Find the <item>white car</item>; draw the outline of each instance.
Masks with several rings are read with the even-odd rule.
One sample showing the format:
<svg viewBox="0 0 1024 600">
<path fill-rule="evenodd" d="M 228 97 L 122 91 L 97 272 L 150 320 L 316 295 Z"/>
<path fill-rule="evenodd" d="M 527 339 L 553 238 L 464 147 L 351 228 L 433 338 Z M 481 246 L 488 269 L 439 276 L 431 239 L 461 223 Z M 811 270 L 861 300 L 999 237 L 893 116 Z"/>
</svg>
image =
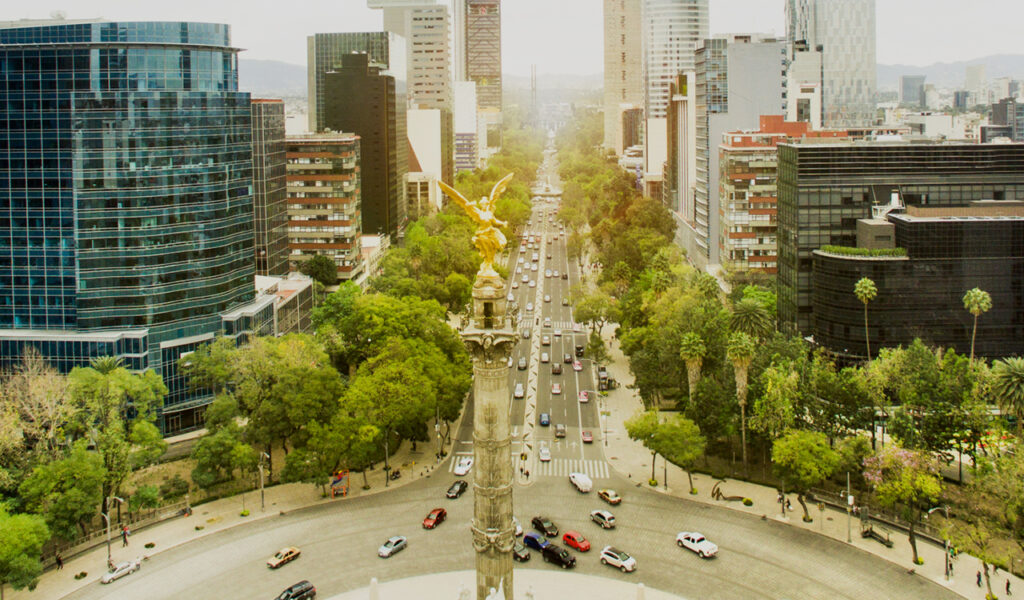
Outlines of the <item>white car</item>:
<svg viewBox="0 0 1024 600">
<path fill-rule="evenodd" d="M 517 537 L 523 535 L 523 529 L 520 522 L 517 517 L 513 516 L 513 522 L 515 530 L 515 536 Z"/>
<path fill-rule="evenodd" d="M 515 296 L 514 294 L 510 292 L 507 296 L 507 301 L 510 302 L 515 302 Z"/>
<path fill-rule="evenodd" d="M 682 532 L 677 535 L 676 541 L 679 546 L 690 550 L 697 554 L 702 558 L 708 558 L 716 555 L 718 551 L 718 546 L 714 543 L 709 541 L 700 532 Z"/>
<path fill-rule="evenodd" d="M 532 302 L 528 302 L 526 305 L 526 312 L 532 312 L 534 308 L 534 306 Z"/>
<path fill-rule="evenodd" d="M 545 295 L 543 299 L 545 303 L 550 303 L 551 301 L 551 296 L 549 295 Z"/>
<path fill-rule="evenodd" d="M 635 571 L 637 567 L 636 560 L 625 552 L 611 546 L 607 546 L 602 549 L 600 556 L 601 563 L 607 565 L 621 569 L 623 573 Z"/>
<path fill-rule="evenodd" d="M 589 476 L 583 473 L 577 472 L 573 472 L 569 474 L 570 482 L 582 493 L 589 493 L 592 489 L 593 483 Z"/>
<path fill-rule="evenodd" d="M 525 395 L 524 387 L 522 383 L 516 383 L 513 396 L 516 399 L 523 399 Z"/>
<path fill-rule="evenodd" d="M 550 359 L 549 355 L 546 351 L 541 354 L 541 363 L 548 363 Z"/>
<path fill-rule="evenodd" d="M 137 559 L 133 561 L 122 562 L 115 565 L 106 573 L 102 574 L 101 581 L 102 584 L 108 584 L 122 577 L 132 573 L 140 568 L 140 561 Z"/>
<path fill-rule="evenodd" d="M 549 447 L 540 447 L 538 457 L 541 462 L 549 462 L 551 459 L 551 455 Z"/>
<path fill-rule="evenodd" d="M 529 287 L 531 288 L 535 288 L 536 286 L 536 281 L 532 280 L 530 280 L 529 283 Z"/>
<path fill-rule="evenodd" d="M 473 457 L 464 457 L 459 459 L 454 469 L 454 474 L 458 476 L 463 476 L 467 474 L 471 469 L 473 465 Z"/>
<path fill-rule="evenodd" d="M 529 276 L 526 274 L 525 273 L 522 277 L 522 282 L 525 283 L 529 282 L 530 280 Z"/>
<path fill-rule="evenodd" d="M 388 539 L 378 550 L 378 556 L 382 558 L 387 558 L 407 547 L 407 538 L 403 536 L 395 536 Z"/>
</svg>

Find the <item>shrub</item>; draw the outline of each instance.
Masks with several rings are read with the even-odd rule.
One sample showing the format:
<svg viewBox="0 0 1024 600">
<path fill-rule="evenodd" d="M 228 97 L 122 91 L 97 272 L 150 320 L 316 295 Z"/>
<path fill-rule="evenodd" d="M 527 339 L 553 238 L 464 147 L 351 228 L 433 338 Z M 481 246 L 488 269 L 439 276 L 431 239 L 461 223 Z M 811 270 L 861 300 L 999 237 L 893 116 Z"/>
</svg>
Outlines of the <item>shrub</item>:
<svg viewBox="0 0 1024 600">
<path fill-rule="evenodd" d="M 748 506 L 748 507 L 753 505 L 753 503 L 752 499 L 748 498 L 744 498 L 742 501 L 743 505 Z"/>
<path fill-rule="evenodd" d="M 247 510 L 243 510 L 239 513 L 241 517 L 245 517 L 249 516 L 250 512 L 250 511 L 246 509 Z"/>
<path fill-rule="evenodd" d="M 694 488 L 691 488 L 689 493 L 692 495 L 696 495 L 698 494 L 698 490 L 695 486 Z"/>
<path fill-rule="evenodd" d="M 146 542 L 148 543 L 144 544 L 144 547 L 148 549 L 151 549 L 155 547 L 155 543 L 151 542 Z"/>
<path fill-rule="evenodd" d="M 166 500 L 171 500 L 182 496 L 189 491 L 189 484 L 179 474 L 175 474 L 173 478 L 165 480 L 161 485 L 159 489 L 160 495 Z"/>
<path fill-rule="evenodd" d="M 653 478 L 650 478 L 648 482 L 650 486 L 655 487 L 658 485 L 658 480 Z"/>
<path fill-rule="evenodd" d="M 79 580 L 83 579 L 84 578 L 88 576 L 87 572 L 83 571 L 74 575 L 74 579 Z"/>
<path fill-rule="evenodd" d="M 821 252 L 837 255 L 852 256 L 881 257 L 904 257 L 907 253 L 905 248 L 877 249 L 873 249 L 830 245 L 826 245 L 819 248 Z"/>
<path fill-rule="evenodd" d="M 197 531 L 200 531 L 204 529 L 204 526 L 202 525 L 197 525 L 193 528 Z"/>
</svg>

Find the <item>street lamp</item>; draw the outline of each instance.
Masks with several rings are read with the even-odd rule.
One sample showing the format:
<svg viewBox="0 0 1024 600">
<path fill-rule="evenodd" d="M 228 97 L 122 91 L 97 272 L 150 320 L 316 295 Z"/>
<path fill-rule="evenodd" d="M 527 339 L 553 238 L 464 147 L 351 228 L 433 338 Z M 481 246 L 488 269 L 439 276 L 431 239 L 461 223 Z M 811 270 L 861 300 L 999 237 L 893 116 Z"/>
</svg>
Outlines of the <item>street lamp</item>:
<svg viewBox="0 0 1024 600">
<path fill-rule="evenodd" d="M 265 512 L 264 476 L 263 471 L 263 462 L 264 458 L 270 461 L 270 456 L 265 452 L 261 452 L 258 468 L 259 468 L 260 485 L 261 499 L 261 512 Z"/>
<path fill-rule="evenodd" d="M 948 536 L 944 535 L 944 570 L 945 580 L 949 581 L 950 577 L 951 561 L 949 547 L 950 549 L 950 541 Z M 943 505 L 934 507 L 928 510 L 925 516 L 925 518 L 937 510 L 943 510 L 947 522 L 949 518 L 949 509 L 948 505 Z"/>
<path fill-rule="evenodd" d="M 106 526 L 106 541 L 108 562 L 107 560 L 108 567 L 112 565 L 111 554 L 110 522 L 109 516 L 110 506 L 108 502 L 107 511 L 105 512 L 101 512 L 101 516 L 104 518 Z M 121 498 L 116 496 L 111 496 L 110 499 L 115 500 L 122 505 L 125 501 Z"/>
</svg>

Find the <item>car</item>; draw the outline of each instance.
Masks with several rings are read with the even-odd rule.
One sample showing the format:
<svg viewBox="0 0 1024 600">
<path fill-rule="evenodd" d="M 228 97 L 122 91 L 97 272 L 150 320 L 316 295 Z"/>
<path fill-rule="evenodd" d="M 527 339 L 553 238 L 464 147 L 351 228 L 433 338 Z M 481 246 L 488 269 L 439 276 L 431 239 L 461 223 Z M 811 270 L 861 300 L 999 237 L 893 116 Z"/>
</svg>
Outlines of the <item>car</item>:
<svg viewBox="0 0 1024 600">
<path fill-rule="evenodd" d="M 433 529 L 445 521 L 447 514 L 446 510 L 443 508 L 435 508 L 425 517 L 422 524 L 424 529 Z"/>
<path fill-rule="evenodd" d="M 560 276 L 560 274 L 558 270 L 554 270 L 552 273 L 552 277 L 557 278 L 561 277 Z"/>
<path fill-rule="evenodd" d="M 583 443 L 593 443 L 594 438 L 591 431 L 585 430 L 581 432 L 581 439 Z"/>
<path fill-rule="evenodd" d="M 577 489 L 580 493 L 588 493 L 592 490 L 593 482 L 589 476 L 580 472 L 573 472 L 569 474 L 569 480 Z"/>
<path fill-rule="evenodd" d="M 472 467 L 474 462 L 472 457 L 464 457 L 459 459 L 454 469 L 455 475 L 462 476 L 466 475 L 470 471 Z"/>
<path fill-rule="evenodd" d="M 546 256 L 546 259 L 551 260 L 552 258 L 552 256 L 549 252 Z"/>
<path fill-rule="evenodd" d="M 550 269 L 546 269 L 545 272 L 545 277 L 547 278 L 551 278 L 552 276 L 552 270 Z"/>
<path fill-rule="evenodd" d="M 560 395 L 561 393 L 561 384 L 557 382 L 555 382 L 554 384 L 553 382 L 551 389 L 551 393 L 554 395 Z"/>
<path fill-rule="evenodd" d="M 516 399 L 523 399 L 525 396 L 524 386 L 521 382 L 517 382 L 514 389 L 513 397 Z"/>
<path fill-rule="evenodd" d="M 301 552 L 297 547 L 285 547 L 280 550 L 273 556 L 267 560 L 267 566 L 272 569 L 278 568 L 300 556 Z"/>
<path fill-rule="evenodd" d="M 522 330 L 522 335 L 523 339 L 529 339 L 531 336 L 531 329 L 527 328 L 526 328 Z"/>
<path fill-rule="evenodd" d="M 518 281 L 513 281 L 511 285 L 511 286 L 513 289 L 517 289 L 520 287 Z"/>
<path fill-rule="evenodd" d="M 586 390 L 581 390 L 578 394 L 578 401 L 581 403 L 587 403 L 589 402 L 589 398 L 588 393 Z"/>
<path fill-rule="evenodd" d="M 611 489 L 601 489 L 598 493 L 598 497 L 608 503 L 612 505 L 617 505 L 621 503 L 622 499 L 615 490 Z"/>
<path fill-rule="evenodd" d="M 549 518 L 541 516 L 536 516 L 531 521 L 532 526 L 538 531 L 542 533 L 548 538 L 555 537 L 558 535 L 558 528 Z"/>
<path fill-rule="evenodd" d="M 517 266 L 516 269 L 516 274 L 518 275 L 523 275 L 522 266 Z"/>
<path fill-rule="evenodd" d="M 560 363 L 556 362 L 552 363 L 551 373 L 554 375 L 560 375 L 562 372 L 562 364 Z"/>
<path fill-rule="evenodd" d="M 679 546 L 690 550 L 697 554 L 702 558 L 710 558 L 718 554 L 718 546 L 706 539 L 704 535 L 698 532 L 680 532 L 677 536 L 676 541 Z"/>
<path fill-rule="evenodd" d="M 526 247 L 525 245 L 521 245 L 520 248 L 520 253 L 525 253 L 526 251 Z M 520 261 L 518 262 L 523 262 L 524 258 L 525 257 L 520 257 Z"/>
<path fill-rule="evenodd" d="M 572 364 L 573 362 L 573 358 L 571 354 L 567 353 L 566 352 L 563 356 L 563 362 L 566 364 Z"/>
<path fill-rule="evenodd" d="M 512 553 L 513 555 L 513 559 L 518 562 L 525 562 L 529 560 L 531 556 L 530 552 L 522 542 L 515 542 Z"/>
<path fill-rule="evenodd" d="M 393 536 L 387 540 L 378 550 L 378 556 L 382 558 L 388 558 L 406 548 L 408 544 L 406 536 Z"/>
<path fill-rule="evenodd" d="M 636 570 L 637 564 L 635 559 L 625 552 L 611 546 L 607 546 L 601 550 L 601 563 L 607 565 L 618 568 L 623 572 L 631 572 Z"/>
<path fill-rule="evenodd" d="M 547 413 L 541 413 L 539 417 L 539 422 L 541 426 L 550 426 L 550 415 Z"/>
<path fill-rule="evenodd" d="M 603 510 L 595 510 L 590 513 L 591 520 L 605 529 L 611 529 L 615 527 L 615 518 L 610 512 Z"/>
<path fill-rule="evenodd" d="M 274 600 L 308 600 L 316 597 L 316 589 L 310 581 L 304 580 L 288 587 L 277 596 Z"/>
<path fill-rule="evenodd" d="M 523 529 L 520 522 L 517 517 L 513 516 L 513 524 L 515 532 L 514 535 L 517 537 L 523 535 Z"/>
<path fill-rule="evenodd" d="M 573 530 L 571 530 L 564 533 L 562 539 L 563 543 L 569 547 L 581 552 L 585 552 L 591 550 L 591 543 L 582 534 Z"/>
<path fill-rule="evenodd" d="M 550 543 L 541 533 L 533 532 L 532 531 L 526 533 L 523 537 L 523 542 L 526 547 L 538 550 L 542 550 L 542 548 Z"/>
<path fill-rule="evenodd" d="M 568 551 L 554 544 L 547 544 L 541 551 L 543 557 L 546 562 L 551 562 L 565 569 L 576 566 L 576 559 Z"/>
<path fill-rule="evenodd" d="M 562 333 L 561 329 L 555 329 L 553 332 L 554 339 L 555 338 L 561 338 Z"/>
<path fill-rule="evenodd" d="M 545 295 L 543 299 L 545 303 L 550 303 L 551 301 L 551 296 L 549 295 Z"/>
<path fill-rule="evenodd" d="M 514 294 L 510 292 L 507 296 L 507 301 L 510 302 L 515 302 L 515 298 Z"/>
<path fill-rule="evenodd" d="M 539 253 L 535 252 L 532 255 L 532 262 L 536 262 L 539 261 Z"/>
<path fill-rule="evenodd" d="M 517 263 L 520 264 L 525 264 L 525 257 L 521 256 L 517 258 L 519 259 L 518 260 Z"/>
<path fill-rule="evenodd" d="M 551 319 L 550 317 L 545 317 L 543 323 L 543 327 L 545 328 L 549 328 L 552 326 Z"/>
<path fill-rule="evenodd" d="M 565 272 L 563 274 L 562 272 L 561 278 L 564 280 L 568 280 L 568 274 L 569 273 Z"/>
<path fill-rule="evenodd" d="M 550 336 L 546 334 L 542 336 L 541 344 L 544 346 L 550 346 L 551 342 L 551 338 Z"/>
<path fill-rule="evenodd" d="M 538 459 L 542 462 L 551 462 L 551 455 L 549 447 L 540 447 L 538 454 Z"/>
<path fill-rule="evenodd" d="M 573 362 L 573 370 L 576 371 L 582 371 L 582 365 L 580 361 L 576 360 L 574 361 Z"/>
<path fill-rule="evenodd" d="M 532 302 L 527 302 L 526 307 L 526 311 L 528 312 L 532 312 L 534 308 L 534 306 Z"/>
<path fill-rule="evenodd" d="M 128 561 L 115 564 L 105 573 L 101 577 L 101 583 L 108 584 L 118 579 L 134 572 L 140 568 L 140 563 L 137 559 L 133 561 Z"/>
<path fill-rule="evenodd" d="M 534 264 L 532 264 L 530 268 L 531 272 L 538 272 L 538 266 L 535 262 Z"/>
<path fill-rule="evenodd" d="M 555 438 L 564 438 L 566 435 L 566 428 L 564 424 L 556 424 L 555 431 Z"/>
<path fill-rule="evenodd" d="M 535 288 L 536 286 L 536 281 L 534 280 L 530 280 L 529 283 L 529 287 L 531 288 Z"/>
<path fill-rule="evenodd" d="M 518 360 L 517 370 L 526 370 L 527 368 L 527 361 L 526 357 L 520 357 Z"/>
<path fill-rule="evenodd" d="M 541 358 L 541 363 L 548 363 L 550 362 L 550 358 L 548 353 L 544 351 L 541 355 L 540 360 Z"/>
<path fill-rule="evenodd" d="M 446 493 L 446 497 L 450 499 L 458 499 L 468 488 L 468 483 L 463 480 L 456 480 L 449 488 Z"/>
<path fill-rule="evenodd" d="M 524 274 L 521 279 L 522 283 L 528 283 L 530 280 L 528 275 Z"/>
<path fill-rule="evenodd" d="M 561 301 L 561 304 L 564 306 L 569 306 L 569 301 L 568 297 L 563 297 Z"/>
<path fill-rule="evenodd" d="M 585 348 L 583 344 L 576 344 L 574 349 L 576 358 L 581 358 L 584 356 L 584 352 Z M 578 331 L 578 323 L 574 325 L 574 331 Z"/>
</svg>

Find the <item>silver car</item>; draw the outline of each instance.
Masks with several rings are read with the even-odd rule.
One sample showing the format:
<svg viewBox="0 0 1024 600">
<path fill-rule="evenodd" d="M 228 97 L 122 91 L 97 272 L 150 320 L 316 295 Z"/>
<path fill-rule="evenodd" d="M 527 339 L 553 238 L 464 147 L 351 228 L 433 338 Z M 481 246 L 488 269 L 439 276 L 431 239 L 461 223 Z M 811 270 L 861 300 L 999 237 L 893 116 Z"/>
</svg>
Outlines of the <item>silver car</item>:
<svg viewBox="0 0 1024 600">
<path fill-rule="evenodd" d="M 132 573 L 140 568 L 140 560 L 135 560 L 133 561 L 122 562 L 115 565 L 106 573 L 105 572 L 101 578 L 101 583 L 108 584 L 122 577 Z"/>
<path fill-rule="evenodd" d="M 395 536 L 388 539 L 378 550 L 378 557 L 387 558 L 407 547 L 407 538 L 403 536 Z"/>
</svg>

